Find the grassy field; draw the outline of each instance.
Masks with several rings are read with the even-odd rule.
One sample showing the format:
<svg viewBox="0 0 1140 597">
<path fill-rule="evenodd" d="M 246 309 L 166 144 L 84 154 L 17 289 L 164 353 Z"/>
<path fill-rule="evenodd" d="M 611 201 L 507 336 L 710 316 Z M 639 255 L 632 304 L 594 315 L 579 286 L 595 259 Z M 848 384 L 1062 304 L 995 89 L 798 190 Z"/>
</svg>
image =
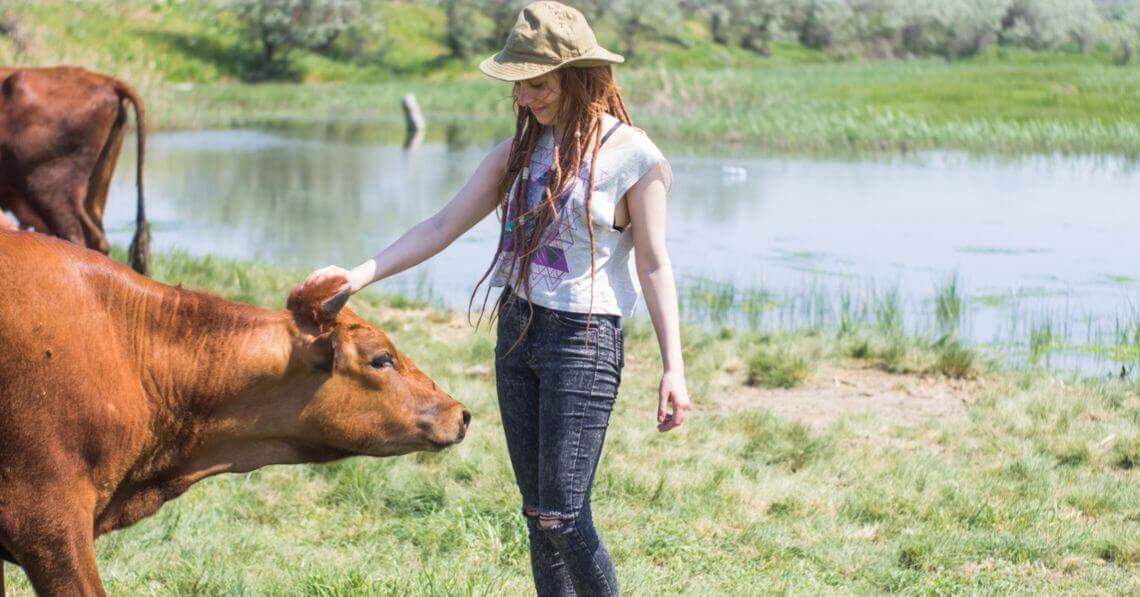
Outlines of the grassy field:
<svg viewBox="0 0 1140 597">
<path fill-rule="evenodd" d="M 784 42 L 777 43 L 770 58 L 705 42 L 696 34 L 672 40 L 645 39 L 640 53 L 618 69 L 635 121 L 658 137 L 720 147 L 739 145 L 795 152 L 878 151 L 948 148 L 982 152 L 1067 152 L 1140 154 L 1140 66 L 1115 66 L 1107 53 L 1036 53 L 998 47 L 969 60 L 949 62 L 938 59 L 873 62 L 837 62 L 825 54 Z M 509 87 L 483 78 L 475 67 L 477 58 L 465 61 L 449 57 L 442 37 L 443 15 L 435 8 L 394 3 L 385 5 L 385 29 L 373 59 L 335 59 L 302 51 L 295 60 L 300 79 L 310 84 L 242 84 L 252 54 L 232 22 L 219 20 L 185 2 L 50 0 L 26 5 L 25 18 L 29 49 L 18 57 L 9 43 L 0 40 L 0 61 L 33 64 L 73 63 L 120 75 L 144 90 L 154 128 L 195 128 L 247 126 L 275 121 L 301 122 L 399 120 L 401 95 L 413 90 L 431 122 L 459 123 L 498 135 L 502 126 L 488 131 L 485 122 L 510 123 Z M 612 32 L 601 31 L 602 41 L 617 43 Z M 95 4 L 115 7 L 111 10 L 91 11 Z"/>
<path fill-rule="evenodd" d="M 595 491 L 595 516 L 616 561 L 622 588 L 629 595 L 799 593 L 1136 593 L 1140 566 L 1140 385 L 1133 381 L 1066 379 L 1041 370 L 1000 372 L 982 355 L 959 346 L 937 346 L 857 325 L 835 333 L 816 330 L 755 333 L 695 324 L 684 331 L 688 372 L 696 413 L 680 431 L 659 435 L 652 424 L 658 368 L 650 327 L 634 320 L 627 329 L 627 365 Z M 202 483 L 146 521 L 96 542 L 103 578 L 112 594 L 522 594 L 530 587 L 526 540 L 494 398 L 491 335 L 468 329 L 460 317 L 398 296 L 364 293 L 349 306 L 381 325 L 422 368 L 470 408 L 475 418 L 467 441 L 444 453 L 386 459 L 355 459 L 327 466 L 272 467 L 247 475 L 218 477 Z M 301 273 L 246 263 L 168 253 L 157 258 L 155 277 L 278 309 Z M 24 576 L 8 565 L 8 584 L 14 594 L 30 594 Z"/>
</svg>

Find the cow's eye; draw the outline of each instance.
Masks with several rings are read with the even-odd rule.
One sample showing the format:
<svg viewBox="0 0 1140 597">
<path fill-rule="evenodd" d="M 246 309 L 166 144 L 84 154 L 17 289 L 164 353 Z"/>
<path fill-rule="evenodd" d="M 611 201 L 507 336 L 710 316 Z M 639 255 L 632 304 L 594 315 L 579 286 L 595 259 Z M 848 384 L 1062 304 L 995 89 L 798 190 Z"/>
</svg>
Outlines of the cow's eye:
<svg viewBox="0 0 1140 597">
<path fill-rule="evenodd" d="M 369 364 L 373 369 L 382 369 L 393 365 L 393 359 L 389 354 L 385 353 L 376 356 L 372 358 Z"/>
</svg>

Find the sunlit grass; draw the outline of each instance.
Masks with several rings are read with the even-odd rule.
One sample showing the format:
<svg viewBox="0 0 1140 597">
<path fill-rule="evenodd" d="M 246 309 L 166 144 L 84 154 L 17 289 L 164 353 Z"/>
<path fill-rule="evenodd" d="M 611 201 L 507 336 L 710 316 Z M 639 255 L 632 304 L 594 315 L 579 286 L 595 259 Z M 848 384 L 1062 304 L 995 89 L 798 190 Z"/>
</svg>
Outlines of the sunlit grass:
<svg viewBox="0 0 1140 597">
<path fill-rule="evenodd" d="M 696 412 L 681 430 L 656 433 L 657 346 L 650 325 L 633 319 L 626 328 L 627 364 L 594 491 L 594 516 L 614 556 L 623 592 L 632 595 L 671 593 L 751 594 L 769 589 L 796 593 L 1057 592 L 1126 594 L 1136 591 L 1135 568 L 1140 562 L 1135 516 L 1140 488 L 1131 478 L 1139 458 L 1140 387 L 1136 381 L 1063 380 L 1038 370 L 986 375 L 962 416 L 904 425 L 872 417 L 843 419 L 819 428 L 773 416 L 758 402 L 729 406 L 748 375 L 744 357 L 759 349 L 787 351 L 830 366 L 872 367 L 880 358 L 938 376 L 933 364 L 950 349 L 898 331 L 891 337 L 869 319 L 842 336 L 813 329 L 756 331 L 725 326 L 685 324 L 685 358 Z M 491 335 L 463 328 L 458 315 L 429 308 L 421 302 L 365 291 L 348 306 L 384 327 L 432 378 L 467 405 L 475 419 L 467 440 L 449 451 L 387 459 L 355 459 L 324 466 L 284 466 L 204 481 L 145 521 L 96 542 L 102 576 L 111 594 L 522 594 L 531 590 L 525 533 L 494 397 Z M 155 277 L 277 309 L 303 272 L 179 253 L 155 256 Z M 12 595 L 30 594 L 24 575 L 8 564 L 7 583 Z"/>
</svg>

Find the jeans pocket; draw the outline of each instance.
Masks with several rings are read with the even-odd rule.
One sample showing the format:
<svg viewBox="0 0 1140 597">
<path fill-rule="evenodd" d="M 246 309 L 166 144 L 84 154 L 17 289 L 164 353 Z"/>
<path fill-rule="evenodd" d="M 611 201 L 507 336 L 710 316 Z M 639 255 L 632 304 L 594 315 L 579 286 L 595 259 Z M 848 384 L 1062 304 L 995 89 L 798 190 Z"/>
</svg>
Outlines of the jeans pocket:
<svg viewBox="0 0 1140 597">
<path fill-rule="evenodd" d="M 551 320 L 560 325 L 575 330 L 585 330 L 589 324 L 590 327 L 597 327 L 599 323 L 604 322 L 604 318 L 598 316 L 581 313 L 549 309 L 547 312 Z"/>
</svg>

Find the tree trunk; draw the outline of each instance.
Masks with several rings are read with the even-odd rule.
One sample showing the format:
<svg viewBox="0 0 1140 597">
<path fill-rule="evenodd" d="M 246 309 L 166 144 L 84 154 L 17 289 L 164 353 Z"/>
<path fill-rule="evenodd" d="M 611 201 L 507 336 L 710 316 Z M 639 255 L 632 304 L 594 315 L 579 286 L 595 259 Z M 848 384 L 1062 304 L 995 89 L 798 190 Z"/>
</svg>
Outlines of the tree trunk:
<svg viewBox="0 0 1140 597">
<path fill-rule="evenodd" d="M 631 23 L 624 28 L 624 41 L 626 57 L 631 57 L 634 55 L 636 35 L 640 28 L 639 24 L 635 23 Z"/>
</svg>

